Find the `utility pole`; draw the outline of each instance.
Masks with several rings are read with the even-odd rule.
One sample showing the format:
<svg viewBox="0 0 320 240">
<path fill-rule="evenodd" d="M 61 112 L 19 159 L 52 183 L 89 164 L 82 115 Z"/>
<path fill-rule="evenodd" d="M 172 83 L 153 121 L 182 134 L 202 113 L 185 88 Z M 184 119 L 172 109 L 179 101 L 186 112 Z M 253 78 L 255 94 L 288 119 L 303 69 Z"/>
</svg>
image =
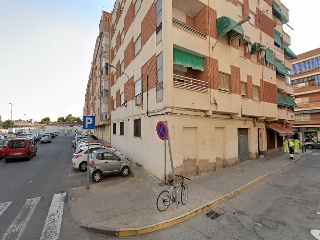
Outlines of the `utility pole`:
<svg viewBox="0 0 320 240">
<path fill-rule="evenodd" d="M 11 122 L 12 126 L 11 126 L 10 139 L 11 137 L 11 132 L 13 132 L 13 127 L 14 125 L 12 121 L 12 105 L 15 105 L 13 103 L 9 103 L 11 106 Z"/>
</svg>

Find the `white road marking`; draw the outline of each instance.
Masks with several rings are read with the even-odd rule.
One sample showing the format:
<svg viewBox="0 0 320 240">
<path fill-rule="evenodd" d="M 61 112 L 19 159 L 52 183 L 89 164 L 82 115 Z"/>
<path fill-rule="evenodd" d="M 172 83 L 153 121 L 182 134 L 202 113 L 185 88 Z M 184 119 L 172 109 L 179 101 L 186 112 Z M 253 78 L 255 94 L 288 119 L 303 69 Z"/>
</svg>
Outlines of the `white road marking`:
<svg viewBox="0 0 320 240">
<path fill-rule="evenodd" d="M 60 194 L 55 194 L 52 200 L 52 201 L 46 220 L 42 233 L 40 240 L 54 240 L 59 239 L 60 230 L 62 221 L 63 211 L 64 205 L 64 201 L 66 194 L 67 193 L 64 193 Z"/>
<path fill-rule="evenodd" d="M 319 155 L 320 153 L 313 153 L 310 155 Z"/>
<path fill-rule="evenodd" d="M 13 239 L 14 239 L 18 240 L 23 232 L 33 213 L 40 200 L 40 197 L 36 198 L 28 199 L 19 213 L 13 222 L 5 233 L 2 238 L 2 240 Z"/>
<path fill-rule="evenodd" d="M 6 202 L 4 203 L 0 203 L 0 217 L 3 213 L 9 206 L 12 202 Z"/>
<path fill-rule="evenodd" d="M 314 237 L 318 240 L 320 240 L 320 230 L 312 230 L 310 231 L 313 237 Z"/>
</svg>

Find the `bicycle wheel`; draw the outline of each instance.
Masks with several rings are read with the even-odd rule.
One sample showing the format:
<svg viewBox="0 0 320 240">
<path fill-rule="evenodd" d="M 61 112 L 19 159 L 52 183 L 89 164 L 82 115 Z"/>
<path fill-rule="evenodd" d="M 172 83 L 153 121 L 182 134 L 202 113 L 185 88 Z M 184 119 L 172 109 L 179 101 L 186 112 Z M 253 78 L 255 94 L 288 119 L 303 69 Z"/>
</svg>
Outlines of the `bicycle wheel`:
<svg viewBox="0 0 320 240">
<path fill-rule="evenodd" d="M 181 202 L 184 206 L 187 202 L 188 198 L 188 188 L 187 186 L 183 186 L 181 189 Z"/>
<path fill-rule="evenodd" d="M 168 191 L 166 190 L 162 191 L 158 196 L 157 201 L 157 208 L 159 211 L 163 211 L 167 209 L 170 204 L 170 196 Z"/>
</svg>

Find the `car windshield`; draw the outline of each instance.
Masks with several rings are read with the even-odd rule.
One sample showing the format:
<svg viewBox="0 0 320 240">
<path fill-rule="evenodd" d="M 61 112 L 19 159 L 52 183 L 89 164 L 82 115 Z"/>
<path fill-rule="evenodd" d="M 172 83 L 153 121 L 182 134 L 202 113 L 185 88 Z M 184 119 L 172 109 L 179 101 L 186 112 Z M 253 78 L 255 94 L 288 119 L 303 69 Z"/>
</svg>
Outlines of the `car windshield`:
<svg viewBox="0 0 320 240">
<path fill-rule="evenodd" d="M 15 140 L 11 141 L 8 145 L 8 146 L 10 149 L 19 148 L 25 148 L 26 146 L 26 141 L 22 140 Z"/>
<path fill-rule="evenodd" d="M 83 150 L 82 149 L 78 149 L 74 152 L 77 154 L 81 153 Z"/>
</svg>

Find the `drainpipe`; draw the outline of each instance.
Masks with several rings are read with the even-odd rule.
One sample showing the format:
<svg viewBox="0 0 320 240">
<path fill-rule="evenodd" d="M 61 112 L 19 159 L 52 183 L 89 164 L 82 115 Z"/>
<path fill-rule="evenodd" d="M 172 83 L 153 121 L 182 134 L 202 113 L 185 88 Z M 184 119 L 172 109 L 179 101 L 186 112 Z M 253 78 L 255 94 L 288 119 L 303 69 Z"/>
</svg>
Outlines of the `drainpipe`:
<svg viewBox="0 0 320 240">
<path fill-rule="evenodd" d="M 147 115 L 149 118 L 148 105 L 148 99 L 149 95 L 148 90 L 148 79 L 149 77 L 147 73 Z"/>
</svg>

